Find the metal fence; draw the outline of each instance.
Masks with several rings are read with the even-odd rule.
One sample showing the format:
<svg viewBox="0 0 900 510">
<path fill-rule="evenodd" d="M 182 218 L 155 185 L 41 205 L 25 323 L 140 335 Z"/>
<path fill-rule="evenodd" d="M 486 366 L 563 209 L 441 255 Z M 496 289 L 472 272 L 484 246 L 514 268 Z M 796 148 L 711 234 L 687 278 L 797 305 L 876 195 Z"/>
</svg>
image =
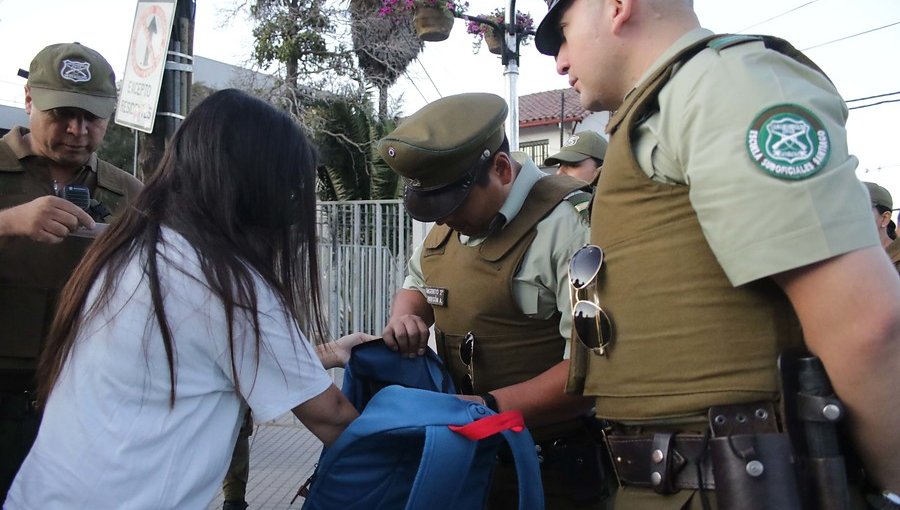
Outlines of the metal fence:
<svg viewBox="0 0 900 510">
<path fill-rule="evenodd" d="M 320 202 L 317 207 L 317 226 L 319 246 L 319 258 L 322 275 L 323 300 L 328 318 L 329 331 L 335 338 L 348 333 L 360 331 L 379 335 L 389 317 L 392 296 L 402 284 L 405 275 L 407 260 L 412 251 L 412 221 L 406 213 L 401 200 L 380 200 L 374 201 Z"/>
</svg>

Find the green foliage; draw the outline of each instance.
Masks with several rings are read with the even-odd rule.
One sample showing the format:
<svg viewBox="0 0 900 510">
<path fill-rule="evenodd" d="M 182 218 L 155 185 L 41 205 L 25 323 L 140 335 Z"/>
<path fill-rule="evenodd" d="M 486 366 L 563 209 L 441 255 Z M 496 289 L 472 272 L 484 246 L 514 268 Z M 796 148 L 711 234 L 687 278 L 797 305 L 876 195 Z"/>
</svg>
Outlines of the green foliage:
<svg viewBox="0 0 900 510">
<path fill-rule="evenodd" d="M 114 123 L 113 119 L 110 119 L 105 137 L 101 146 L 98 151 L 98 157 L 130 173 L 133 171 L 134 159 L 134 130 Z"/>
<path fill-rule="evenodd" d="M 369 103 L 358 103 L 339 98 L 317 104 L 318 114 L 323 118 L 325 127 L 316 131 L 312 137 L 319 149 L 320 165 L 318 170 L 319 182 L 319 199 L 330 201 L 384 199 L 397 198 L 399 177 L 380 159 L 376 148 L 377 140 L 394 127 L 391 122 L 387 127 L 376 121 Z"/>
<path fill-rule="evenodd" d="M 335 12 L 326 6 L 325 0 L 256 0 L 251 4 L 250 12 L 256 23 L 253 32 L 255 43 L 252 55 L 258 65 L 267 67 L 276 62 L 284 64 L 287 72 L 286 80 L 289 85 L 298 85 L 302 76 L 326 72 L 345 74 L 352 69 L 351 56 L 341 43 L 329 44 L 329 36 L 334 33 L 335 28 L 332 20 L 336 18 Z"/>
<path fill-rule="evenodd" d="M 423 47 L 409 24 L 398 24 L 379 18 L 376 12 L 382 0 L 353 0 L 334 9 L 332 0 L 253 0 L 249 3 L 255 40 L 252 56 L 258 66 L 270 68 L 277 63 L 283 80 L 268 100 L 289 109 L 319 147 L 318 193 L 321 200 L 358 200 L 397 198 L 399 177 L 378 157 L 375 144 L 394 125 L 377 119 L 387 118 L 387 88 L 400 76 Z M 372 85 L 379 90 L 379 112 L 375 115 L 367 89 Z"/>
</svg>

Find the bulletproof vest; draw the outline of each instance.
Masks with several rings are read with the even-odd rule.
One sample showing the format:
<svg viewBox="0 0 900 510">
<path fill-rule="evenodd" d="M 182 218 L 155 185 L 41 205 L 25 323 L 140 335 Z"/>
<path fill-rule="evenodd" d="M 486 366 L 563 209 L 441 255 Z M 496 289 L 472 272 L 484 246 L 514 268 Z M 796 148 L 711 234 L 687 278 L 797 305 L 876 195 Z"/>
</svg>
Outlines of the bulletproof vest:
<svg viewBox="0 0 900 510">
<path fill-rule="evenodd" d="M 708 47 L 724 52 L 729 46 L 762 39 L 757 37 L 730 36 L 705 39 L 675 56 L 628 96 L 609 124 L 611 139 L 592 206 L 594 220 L 591 226 L 591 242 L 603 248 L 606 258 L 597 280 L 598 301 L 613 321 L 613 342 L 606 357 L 589 353 L 584 394 L 596 396 L 597 416 L 615 420 L 640 420 L 704 414 L 710 406 L 777 398 L 776 358 L 784 348 L 802 345 L 802 335 L 793 308 L 781 289 L 768 278 L 733 288 L 708 245 L 689 199 L 689 186 L 654 182 L 641 170 L 633 154 L 632 135 L 637 125 L 656 112 L 658 94 L 676 70 L 677 66 Z M 766 38 L 766 44 L 790 56 L 798 54 L 786 42 Z"/>
<path fill-rule="evenodd" d="M 531 190 L 520 212 L 501 230 L 492 234 L 479 246 L 468 247 L 459 242 L 458 233 L 445 226 L 434 226 L 423 243 L 422 266 L 427 293 L 443 295 L 443 299 L 431 300 L 434 312 L 438 351 L 448 368 L 454 383 L 459 387 L 468 370 L 459 355 L 459 346 L 469 331 L 475 336 L 473 360 L 474 388 L 476 395 L 530 379 L 563 360 L 565 341 L 559 334 L 559 313 L 547 319 L 535 319 L 523 314 L 515 300 L 513 292 L 513 278 L 537 233 L 535 226 L 567 196 L 582 203 L 586 193 L 572 193 L 586 185 L 568 176 L 548 176 L 539 180 Z"/>
<path fill-rule="evenodd" d="M 59 244 L 40 243 L 25 237 L 0 237 L 0 345 L 0 374 L 33 373 L 43 340 L 49 332 L 59 292 L 68 280 L 92 240 L 69 235 Z M 0 141 L 0 210 L 19 205 L 52 193 L 52 186 L 35 171 L 28 171 L 4 142 Z M 83 182 L 73 182 L 89 187 L 93 200 L 92 215 L 97 222 L 107 222 L 120 213 L 126 202 L 126 192 L 131 192 L 118 174 L 122 171 L 99 159 L 97 173 L 88 172 Z"/>
</svg>

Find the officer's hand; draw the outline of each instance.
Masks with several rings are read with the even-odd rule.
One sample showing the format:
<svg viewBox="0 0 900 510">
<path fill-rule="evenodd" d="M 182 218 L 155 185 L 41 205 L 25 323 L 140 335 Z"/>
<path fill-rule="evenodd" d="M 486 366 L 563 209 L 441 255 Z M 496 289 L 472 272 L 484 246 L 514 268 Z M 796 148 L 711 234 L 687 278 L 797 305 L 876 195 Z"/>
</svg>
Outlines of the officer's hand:
<svg viewBox="0 0 900 510">
<path fill-rule="evenodd" d="M 333 345 L 334 356 L 341 367 L 345 366 L 350 358 L 352 348 L 362 343 L 377 339 L 377 336 L 359 332 L 340 337 Z"/>
<path fill-rule="evenodd" d="M 5 235 L 13 235 L 26 236 L 35 241 L 52 244 L 60 243 L 67 236 L 82 226 L 92 229 L 95 228 L 95 222 L 87 213 L 77 206 L 66 200 L 55 196 L 44 196 L 27 203 L 4 210 L 0 214 L 0 231 Z"/>
<path fill-rule="evenodd" d="M 430 334 L 429 328 L 425 321 L 419 316 L 410 314 L 393 317 L 382 332 L 382 337 L 389 348 L 411 358 L 425 354 Z"/>
</svg>

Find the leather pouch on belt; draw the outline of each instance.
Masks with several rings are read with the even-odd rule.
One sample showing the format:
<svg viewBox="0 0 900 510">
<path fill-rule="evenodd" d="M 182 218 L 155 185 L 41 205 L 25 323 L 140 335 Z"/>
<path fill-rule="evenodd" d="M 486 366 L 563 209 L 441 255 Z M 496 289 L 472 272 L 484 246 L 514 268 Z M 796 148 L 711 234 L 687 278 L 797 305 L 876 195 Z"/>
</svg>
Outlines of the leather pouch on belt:
<svg viewBox="0 0 900 510">
<path fill-rule="evenodd" d="M 798 492 L 789 439 L 787 435 L 778 433 L 735 435 L 710 439 L 710 450 L 716 489 L 715 493 L 718 507 L 733 510 L 747 510 L 764 508 L 768 510 L 790 510 L 802 508 Z"/>
</svg>

